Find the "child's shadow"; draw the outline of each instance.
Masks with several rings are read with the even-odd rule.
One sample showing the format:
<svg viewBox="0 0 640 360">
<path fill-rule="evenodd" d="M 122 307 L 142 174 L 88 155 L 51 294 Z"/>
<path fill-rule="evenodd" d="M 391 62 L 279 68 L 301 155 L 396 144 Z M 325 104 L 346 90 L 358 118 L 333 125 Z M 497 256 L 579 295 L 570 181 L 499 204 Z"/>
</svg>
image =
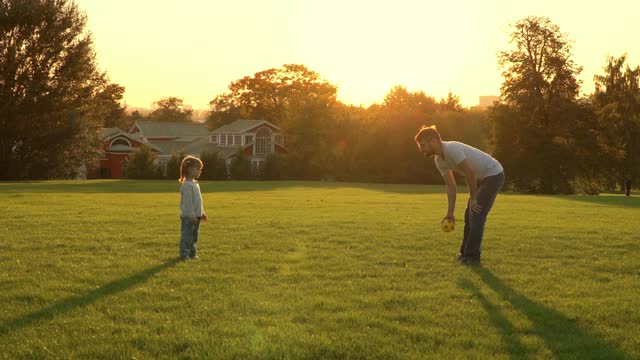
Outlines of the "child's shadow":
<svg viewBox="0 0 640 360">
<path fill-rule="evenodd" d="M 528 332 L 540 337 L 545 342 L 556 358 L 572 358 L 579 357 L 582 353 L 582 358 L 599 359 L 624 359 L 628 358 L 625 354 L 602 341 L 596 336 L 590 334 L 576 325 L 575 321 L 553 309 L 531 300 L 507 286 L 489 270 L 485 268 L 473 268 L 483 282 L 505 300 L 512 304 L 515 309 L 527 317 L 532 324 L 532 328 Z M 478 299 L 494 324 L 499 330 L 512 358 L 526 358 L 529 350 L 520 340 L 513 326 L 506 317 L 500 312 L 499 308 L 492 304 L 489 300 L 471 280 L 464 279 L 459 281 L 459 286 L 469 292 Z"/>
<path fill-rule="evenodd" d="M 3 336 L 10 332 L 23 328 L 43 319 L 49 319 L 88 305 L 100 299 L 123 291 L 146 281 L 158 272 L 176 265 L 181 259 L 175 258 L 164 263 L 144 270 L 128 277 L 108 283 L 84 295 L 69 297 L 43 309 L 6 322 L 0 325 L 0 336 Z"/>
</svg>

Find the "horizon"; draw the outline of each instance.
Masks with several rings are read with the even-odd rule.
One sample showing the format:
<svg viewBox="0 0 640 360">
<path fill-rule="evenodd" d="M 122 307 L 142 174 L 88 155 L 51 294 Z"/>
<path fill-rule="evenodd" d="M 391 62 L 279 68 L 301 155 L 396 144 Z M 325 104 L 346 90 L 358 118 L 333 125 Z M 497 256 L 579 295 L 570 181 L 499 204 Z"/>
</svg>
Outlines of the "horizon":
<svg viewBox="0 0 640 360">
<path fill-rule="evenodd" d="M 633 44 L 640 33 L 640 27 L 633 22 L 640 9 L 640 4 L 627 0 L 611 0 L 605 9 L 596 4 L 573 1 L 560 3 L 550 0 L 516 4 L 501 0 L 491 0 L 481 4 L 468 0 L 459 0 L 436 4 L 405 0 L 372 4 L 362 1 L 353 1 L 346 4 L 333 0 L 320 3 L 311 1 L 276 0 L 266 3 L 248 0 L 231 3 L 216 1 L 194 1 L 176 6 L 144 0 L 131 3 L 123 1 L 77 0 L 78 8 L 87 15 L 87 28 L 93 35 L 98 67 L 108 75 L 111 81 L 125 87 L 124 102 L 130 107 L 151 109 L 153 102 L 165 97 L 178 97 L 194 110 L 208 110 L 210 101 L 216 96 L 226 93 L 231 82 L 267 69 L 280 67 L 285 64 L 302 64 L 336 87 L 338 100 L 346 104 L 365 107 L 382 102 L 393 86 L 400 85 L 412 92 L 420 91 L 439 100 L 450 92 L 459 97 L 462 105 L 467 108 L 479 105 L 479 96 L 499 96 L 502 77 L 497 61 L 497 52 L 511 49 L 508 40 L 510 25 L 527 16 L 547 16 L 572 43 L 572 60 L 584 69 L 577 77 L 582 83 L 580 96 L 594 92 L 593 76 L 602 73 L 607 57 L 627 54 L 627 64 L 633 68 L 640 63 L 640 50 Z"/>
</svg>

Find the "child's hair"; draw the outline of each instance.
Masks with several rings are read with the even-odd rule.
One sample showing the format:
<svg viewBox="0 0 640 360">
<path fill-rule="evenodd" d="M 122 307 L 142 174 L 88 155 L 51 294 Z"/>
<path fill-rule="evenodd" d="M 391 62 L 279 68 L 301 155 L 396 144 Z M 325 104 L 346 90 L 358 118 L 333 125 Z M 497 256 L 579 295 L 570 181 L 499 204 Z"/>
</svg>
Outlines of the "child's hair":
<svg viewBox="0 0 640 360">
<path fill-rule="evenodd" d="M 442 140 L 440 135 L 435 125 L 428 126 L 424 125 L 419 129 L 419 130 L 417 134 L 415 135 L 414 140 L 418 146 L 419 148 L 421 140 L 427 140 L 436 139 L 440 141 L 441 142 Z"/>
<path fill-rule="evenodd" d="M 193 156 L 189 155 L 182 159 L 180 169 L 180 175 L 179 182 L 182 183 L 187 179 L 188 171 L 188 169 L 192 167 L 196 167 L 200 169 L 204 166 L 201 160 Z"/>
</svg>

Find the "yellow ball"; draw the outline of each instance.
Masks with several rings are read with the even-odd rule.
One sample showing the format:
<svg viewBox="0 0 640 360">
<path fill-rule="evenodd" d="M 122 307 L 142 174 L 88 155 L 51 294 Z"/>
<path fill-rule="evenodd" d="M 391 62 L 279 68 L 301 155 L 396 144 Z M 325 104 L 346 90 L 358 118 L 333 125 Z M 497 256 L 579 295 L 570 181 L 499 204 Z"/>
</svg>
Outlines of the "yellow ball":
<svg viewBox="0 0 640 360">
<path fill-rule="evenodd" d="M 441 227 L 444 232 L 450 232 L 454 230 L 454 222 L 451 221 L 447 219 L 446 219 L 442 221 L 441 226 Z"/>
</svg>

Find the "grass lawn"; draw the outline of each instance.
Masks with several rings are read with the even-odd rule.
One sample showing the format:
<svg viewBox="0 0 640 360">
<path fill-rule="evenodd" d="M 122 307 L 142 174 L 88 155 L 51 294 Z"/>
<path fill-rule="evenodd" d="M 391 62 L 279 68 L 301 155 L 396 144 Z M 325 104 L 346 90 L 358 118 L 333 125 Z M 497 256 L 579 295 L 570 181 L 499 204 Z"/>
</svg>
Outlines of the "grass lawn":
<svg viewBox="0 0 640 360">
<path fill-rule="evenodd" d="M 461 238 L 466 194 L 458 194 L 457 227 L 453 233 L 440 232 L 439 222 L 446 212 L 445 186 L 348 184 L 312 182 L 203 182 L 204 205 L 211 221 L 202 225 L 198 244 L 200 261 L 177 261 L 179 236 L 179 182 L 172 181 L 0 182 L 0 356 L 4 358 L 152 358 L 359 358 L 394 359 L 511 358 L 640 359 L 640 198 L 611 194 L 594 197 L 500 194 L 486 226 L 482 268 L 467 268 L 454 262 Z"/>
</svg>

